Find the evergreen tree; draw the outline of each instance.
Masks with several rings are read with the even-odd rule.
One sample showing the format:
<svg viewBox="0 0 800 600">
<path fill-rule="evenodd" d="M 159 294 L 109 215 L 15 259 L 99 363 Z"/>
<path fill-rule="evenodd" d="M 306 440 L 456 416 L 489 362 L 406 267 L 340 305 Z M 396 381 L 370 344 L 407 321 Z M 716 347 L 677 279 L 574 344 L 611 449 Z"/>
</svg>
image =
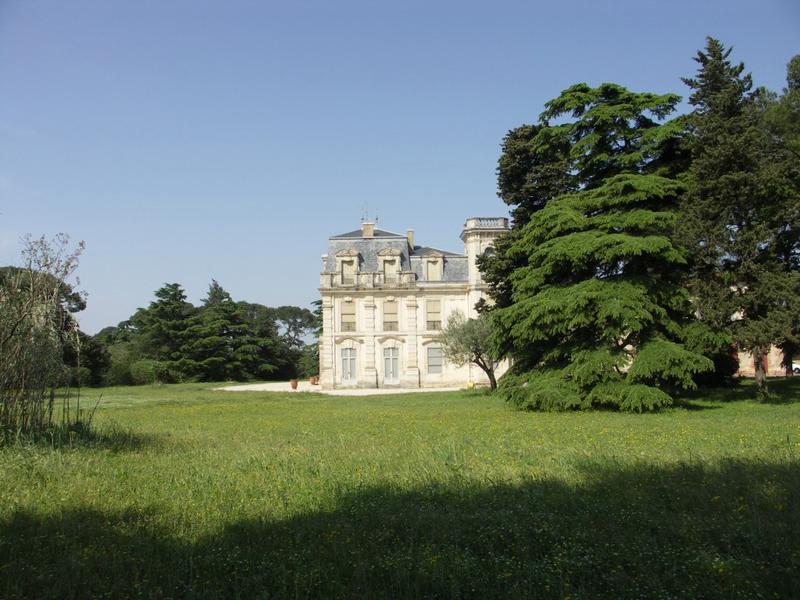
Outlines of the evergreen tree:
<svg viewBox="0 0 800 600">
<path fill-rule="evenodd" d="M 540 120 L 543 126 L 559 132 L 551 139 L 568 140 L 572 192 L 549 199 L 519 231 L 507 251 L 507 261 L 517 266 L 509 278 L 510 304 L 492 310 L 496 346 L 515 359 L 511 373 L 502 379 L 498 393 L 520 407 L 544 409 L 584 408 L 602 405 L 637 411 L 650 410 L 671 403 L 670 389 L 694 387 L 693 375 L 711 369 L 711 361 L 683 346 L 693 309 L 681 284 L 686 259 L 670 238 L 677 217 L 675 209 L 682 187 L 672 176 L 683 124 L 675 121 L 659 124 L 674 108 L 679 98 L 672 94 L 634 93 L 612 83 L 593 88 L 579 83 L 549 102 Z M 572 118 L 558 125 L 550 125 L 550 120 Z"/>
<path fill-rule="evenodd" d="M 705 51 L 699 51 L 695 59 L 699 66 L 697 76 L 683 80 L 692 90 L 689 102 L 695 109 L 690 118 L 690 135 L 687 141 L 692 155 L 689 192 L 684 200 L 681 230 L 691 254 L 693 276 L 690 289 L 702 321 L 727 331 L 739 349 L 752 353 L 760 394 L 766 397 L 767 389 L 764 359 L 771 346 L 785 339 L 792 326 L 792 316 L 798 307 L 798 273 L 787 266 L 797 254 L 798 209 L 791 173 L 786 170 L 787 145 L 765 134 L 765 115 L 771 99 L 763 90 L 752 91 L 752 80 L 741 62 L 736 66 L 729 60 L 730 52 L 717 40 L 708 37 Z"/>
<path fill-rule="evenodd" d="M 259 304 L 240 301 L 238 305 L 242 312 L 243 317 L 253 335 L 259 339 L 260 355 L 260 364 L 262 368 L 251 370 L 252 376 L 256 378 L 287 379 L 297 376 L 297 362 L 298 358 L 288 345 L 284 337 L 280 333 L 277 321 L 276 309 Z"/>
<path fill-rule="evenodd" d="M 178 369 L 178 364 L 182 357 L 181 349 L 185 332 L 195 309 L 191 303 L 187 302 L 185 293 L 179 283 L 168 283 L 155 292 L 156 299 L 145 309 L 139 309 L 131 318 L 129 322 L 122 323 L 118 328 L 124 330 L 128 339 L 134 338 L 136 342 L 133 354 L 159 361 L 168 369 Z"/>
<path fill-rule="evenodd" d="M 776 154 L 771 163 L 772 168 L 778 175 L 778 179 L 784 182 L 783 190 L 787 196 L 788 215 L 800 213 L 800 129 L 800 55 L 796 55 L 787 64 L 787 85 L 779 98 L 767 104 L 764 116 L 765 127 L 769 142 L 782 151 Z M 800 271 L 800 228 L 793 219 L 787 218 L 779 239 L 778 255 L 784 270 L 790 273 Z M 794 311 L 790 327 L 778 345 L 783 353 L 783 364 L 787 375 L 793 375 L 793 357 L 800 352 L 800 316 Z"/>
<path fill-rule="evenodd" d="M 181 366 L 183 370 L 204 381 L 247 380 L 251 375 L 266 374 L 269 370 L 269 365 L 261 363 L 262 340 L 255 336 L 246 322 L 242 309 L 216 281 L 212 280 L 208 294 L 196 315 L 191 318 L 183 337 L 184 341 L 181 351 L 183 356 Z"/>
<path fill-rule="evenodd" d="M 671 112 L 680 98 L 673 94 L 635 93 L 615 84 L 604 84 L 595 89 L 585 84 L 576 84 L 548 103 L 535 125 L 525 125 L 511 130 L 503 140 L 501 156 L 498 163 L 498 196 L 511 207 L 513 220 L 510 231 L 496 240 L 493 253 L 479 258 L 478 265 L 487 284 L 492 307 L 502 308 L 512 304 L 511 273 L 526 266 L 526 255 L 509 251 L 521 237 L 521 232 L 535 213 L 545 207 L 548 202 L 564 194 L 596 186 L 610 176 L 646 167 L 649 171 L 671 177 L 686 169 L 686 157 L 679 143 L 684 124 L 680 118 L 661 125 L 658 121 Z M 559 122 L 564 114 L 571 114 L 574 120 L 566 123 Z M 478 310 L 490 310 L 490 306 L 481 302 Z"/>
</svg>

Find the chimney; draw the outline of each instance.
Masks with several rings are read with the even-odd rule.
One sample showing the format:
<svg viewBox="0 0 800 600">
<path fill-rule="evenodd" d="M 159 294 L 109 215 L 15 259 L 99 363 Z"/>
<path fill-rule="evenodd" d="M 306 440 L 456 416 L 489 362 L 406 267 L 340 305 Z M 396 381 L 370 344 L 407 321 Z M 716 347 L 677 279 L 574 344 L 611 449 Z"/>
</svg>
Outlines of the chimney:
<svg viewBox="0 0 800 600">
<path fill-rule="evenodd" d="M 372 222 L 365 221 L 361 223 L 362 235 L 363 238 L 373 238 L 374 234 L 375 224 Z"/>
<path fill-rule="evenodd" d="M 407 236 L 408 244 L 411 250 L 415 249 L 414 248 L 414 230 L 412 229 L 408 229 L 407 232 Z"/>
</svg>

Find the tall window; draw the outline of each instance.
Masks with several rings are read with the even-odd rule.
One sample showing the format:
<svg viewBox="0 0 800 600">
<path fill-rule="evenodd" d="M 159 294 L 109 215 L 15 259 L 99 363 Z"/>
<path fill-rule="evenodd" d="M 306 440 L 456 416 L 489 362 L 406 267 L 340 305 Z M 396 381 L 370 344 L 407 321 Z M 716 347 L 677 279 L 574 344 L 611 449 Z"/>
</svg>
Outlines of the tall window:
<svg viewBox="0 0 800 600">
<path fill-rule="evenodd" d="M 384 276 L 384 282 L 395 282 L 397 278 L 397 262 L 395 258 L 391 260 L 383 260 Z"/>
<path fill-rule="evenodd" d="M 356 382 L 356 350 L 346 348 L 341 350 L 342 370 L 342 383 L 352 383 Z"/>
<path fill-rule="evenodd" d="M 395 301 L 390 301 L 386 300 L 383 305 L 383 331 L 398 331 L 398 303 Z"/>
<path fill-rule="evenodd" d="M 342 284 L 351 285 L 355 282 L 355 260 L 343 260 L 341 263 L 342 270 L 341 274 L 342 280 Z"/>
<path fill-rule="evenodd" d="M 441 281 L 442 277 L 442 268 L 440 260 L 429 260 L 425 262 L 426 266 L 426 272 L 425 276 L 427 281 Z"/>
<path fill-rule="evenodd" d="M 399 383 L 399 352 L 398 348 L 384 348 L 384 383 L 391 384 L 395 384 Z"/>
<path fill-rule="evenodd" d="M 441 330 L 441 301 L 438 299 L 428 299 L 426 302 L 426 310 L 427 330 Z"/>
<path fill-rule="evenodd" d="M 431 346 L 427 348 L 427 354 L 428 374 L 442 374 L 443 358 L 442 348 Z"/>
<path fill-rule="evenodd" d="M 350 301 L 346 301 L 341 303 L 341 332 L 352 332 L 356 331 L 356 319 L 355 302 Z"/>
</svg>

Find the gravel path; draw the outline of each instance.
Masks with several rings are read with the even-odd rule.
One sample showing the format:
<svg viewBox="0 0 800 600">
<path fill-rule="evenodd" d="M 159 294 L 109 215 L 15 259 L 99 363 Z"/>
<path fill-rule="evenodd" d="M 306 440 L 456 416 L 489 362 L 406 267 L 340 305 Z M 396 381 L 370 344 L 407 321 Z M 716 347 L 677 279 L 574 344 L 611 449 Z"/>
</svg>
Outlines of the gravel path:
<svg viewBox="0 0 800 600">
<path fill-rule="evenodd" d="M 340 396 L 357 396 L 388 395 L 410 393 L 445 391 L 456 391 L 462 388 L 456 387 L 428 388 L 389 388 L 367 389 L 346 389 L 324 390 L 320 389 L 319 385 L 312 385 L 307 381 L 299 381 L 297 390 L 292 390 L 289 382 L 274 382 L 254 384 L 242 384 L 226 386 L 214 389 L 235 392 L 259 391 L 282 392 L 312 392 Z"/>
</svg>

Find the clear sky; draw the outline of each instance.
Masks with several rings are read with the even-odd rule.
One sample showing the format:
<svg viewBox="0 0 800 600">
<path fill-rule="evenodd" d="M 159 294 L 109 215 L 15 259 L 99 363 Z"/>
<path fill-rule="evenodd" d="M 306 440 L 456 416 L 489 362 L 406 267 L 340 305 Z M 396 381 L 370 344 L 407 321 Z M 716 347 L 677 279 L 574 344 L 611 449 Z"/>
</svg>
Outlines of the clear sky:
<svg viewBox="0 0 800 600">
<path fill-rule="evenodd" d="M 19 263 L 20 236 L 65 233 L 87 242 L 78 275 L 88 295 L 88 309 L 78 317 L 89 334 L 127 318 L 165 282 L 183 283 L 191 301 L 198 303 L 214 277 L 236 298 L 271 305 L 307 305 L 317 297 L 318 275 L 328 236 L 357 229 L 364 206 L 378 216 L 380 228 L 401 232 L 414 227 L 417 243 L 461 251 L 458 236 L 466 216 L 507 215 L 507 207 L 496 198 L 495 168 L 501 140 L 509 128 L 535 120 L 546 101 L 574 82 L 616 82 L 638 91 L 687 93 L 679 78 L 695 73 L 693 57 L 709 34 L 734 47 L 734 58 L 745 62 L 757 84 L 781 90 L 789 57 L 800 52 L 800 3 L 796 0 L 675 0 L 523 2 L 351 1 L 298 2 L 169 0 L 0 0 L 0 265 Z"/>
</svg>

